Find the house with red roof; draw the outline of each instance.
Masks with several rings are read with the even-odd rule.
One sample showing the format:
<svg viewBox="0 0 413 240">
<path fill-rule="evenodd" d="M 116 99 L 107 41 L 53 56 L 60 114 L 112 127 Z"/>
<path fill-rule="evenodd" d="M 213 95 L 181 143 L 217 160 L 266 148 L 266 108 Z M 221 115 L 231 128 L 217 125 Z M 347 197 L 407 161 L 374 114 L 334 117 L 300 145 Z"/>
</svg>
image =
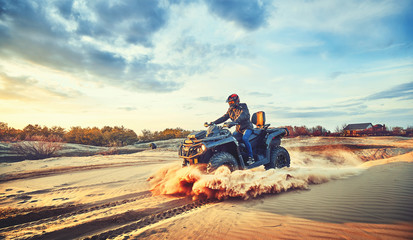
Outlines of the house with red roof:
<svg viewBox="0 0 413 240">
<path fill-rule="evenodd" d="M 379 124 L 374 125 L 371 123 L 359 123 L 355 124 L 348 124 L 343 130 L 345 136 L 353 136 L 372 135 L 380 135 L 386 131 L 386 128 L 384 124 L 383 125 Z"/>
</svg>

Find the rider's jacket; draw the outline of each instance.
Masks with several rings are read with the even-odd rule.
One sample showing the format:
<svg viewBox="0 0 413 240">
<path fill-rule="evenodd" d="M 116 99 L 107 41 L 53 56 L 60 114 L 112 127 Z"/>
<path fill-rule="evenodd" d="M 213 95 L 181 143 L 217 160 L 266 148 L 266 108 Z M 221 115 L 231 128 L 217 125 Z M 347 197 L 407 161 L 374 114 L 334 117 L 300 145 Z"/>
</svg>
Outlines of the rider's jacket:
<svg viewBox="0 0 413 240">
<path fill-rule="evenodd" d="M 248 108 L 246 104 L 245 103 L 241 103 L 233 107 L 230 107 L 224 115 L 213 122 L 211 123 L 218 124 L 222 123 L 224 122 L 230 118 L 233 122 L 240 124 L 236 126 L 236 131 L 240 133 L 243 133 L 246 129 L 250 129 L 254 128 L 250 120 L 250 116 Z"/>
</svg>

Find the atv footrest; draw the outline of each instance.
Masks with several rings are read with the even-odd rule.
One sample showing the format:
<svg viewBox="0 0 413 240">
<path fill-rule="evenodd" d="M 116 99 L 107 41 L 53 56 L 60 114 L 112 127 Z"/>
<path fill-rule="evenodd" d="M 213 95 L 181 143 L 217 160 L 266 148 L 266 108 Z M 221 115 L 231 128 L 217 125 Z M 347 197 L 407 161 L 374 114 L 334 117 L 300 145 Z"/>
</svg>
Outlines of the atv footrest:
<svg viewBox="0 0 413 240">
<path fill-rule="evenodd" d="M 249 169 L 251 169 L 257 167 L 261 165 L 267 164 L 271 161 L 270 160 L 260 155 L 258 155 L 258 161 L 257 161 L 252 164 L 246 167 Z"/>
</svg>

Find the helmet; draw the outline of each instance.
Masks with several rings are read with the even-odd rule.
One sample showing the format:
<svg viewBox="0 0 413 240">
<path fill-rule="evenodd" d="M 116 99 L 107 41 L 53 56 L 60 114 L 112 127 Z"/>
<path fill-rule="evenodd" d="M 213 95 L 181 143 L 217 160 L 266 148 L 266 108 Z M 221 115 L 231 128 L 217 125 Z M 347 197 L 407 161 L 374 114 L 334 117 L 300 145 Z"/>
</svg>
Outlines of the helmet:
<svg viewBox="0 0 413 240">
<path fill-rule="evenodd" d="M 238 105 L 240 101 L 239 98 L 240 97 L 236 94 L 232 94 L 227 98 L 226 102 L 232 107 Z"/>
</svg>

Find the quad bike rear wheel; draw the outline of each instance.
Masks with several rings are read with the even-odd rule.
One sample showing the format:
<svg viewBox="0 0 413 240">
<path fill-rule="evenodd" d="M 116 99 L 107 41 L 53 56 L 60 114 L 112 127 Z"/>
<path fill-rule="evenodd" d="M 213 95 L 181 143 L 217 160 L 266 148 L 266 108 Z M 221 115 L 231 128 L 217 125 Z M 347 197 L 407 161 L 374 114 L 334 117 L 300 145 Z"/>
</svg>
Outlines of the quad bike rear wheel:
<svg viewBox="0 0 413 240">
<path fill-rule="evenodd" d="M 219 152 L 217 153 L 216 153 L 211 157 L 209 162 L 207 166 L 207 173 L 211 173 L 217 169 L 221 166 L 225 165 L 226 166 L 232 171 L 236 170 L 238 169 L 238 165 L 236 160 L 234 156 L 231 154 L 227 152 Z"/>
<path fill-rule="evenodd" d="M 265 169 L 267 170 L 273 168 L 277 168 L 290 167 L 290 157 L 288 151 L 284 148 L 280 146 L 278 146 L 272 148 L 270 154 L 270 162 L 267 164 L 265 164 Z"/>
</svg>

